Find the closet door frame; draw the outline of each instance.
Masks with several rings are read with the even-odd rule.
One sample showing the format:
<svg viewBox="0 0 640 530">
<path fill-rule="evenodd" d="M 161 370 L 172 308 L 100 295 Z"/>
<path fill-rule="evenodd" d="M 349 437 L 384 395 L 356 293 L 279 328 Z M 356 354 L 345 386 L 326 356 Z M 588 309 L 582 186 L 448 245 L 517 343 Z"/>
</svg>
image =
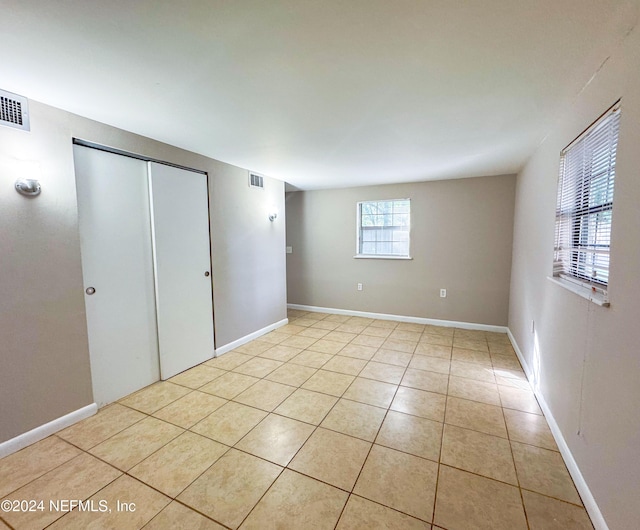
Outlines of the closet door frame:
<svg viewBox="0 0 640 530">
<path fill-rule="evenodd" d="M 214 291 L 212 257 L 211 251 L 209 177 L 207 172 L 140 155 L 122 150 L 105 146 L 78 138 L 73 138 L 74 151 L 78 146 L 138 160 L 146 166 L 147 203 L 150 233 L 149 248 L 153 250 L 153 227 L 151 223 L 152 215 L 151 211 L 153 198 L 149 186 L 151 182 L 151 164 L 153 163 L 180 169 L 205 176 L 206 190 L 208 245 L 208 256 L 206 271 L 210 273 L 206 279 L 210 288 L 211 316 L 211 350 L 206 358 L 212 358 L 215 354 L 215 320 L 213 312 L 213 303 Z M 155 256 L 153 256 L 150 273 L 155 287 L 154 292 L 154 319 L 152 331 L 155 338 L 156 358 L 156 368 L 153 368 L 154 380 L 146 380 L 137 388 L 130 388 L 124 395 L 139 389 L 158 380 L 163 380 L 175 375 L 167 370 L 162 370 L 162 359 L 160 352 L 158 323 L 157 300 L 158 294 L 157 289 Z M 95 380 L 94 369 L 99 369 L 100 361 L 94 360 L 91 345 L 91 337 L 89 337 L 92 372 L 92 380 Z M 95 381 L 94 384 L 94 398 L 100 407 L 123 396 L 116 397 L 107 401 L 100 397 L 95 397 Z M 85 293 L 85 302 L 89 313 L 90 296 Z M 83 277 L 84 275 L 84 258 L 83 260 Z M 85 285 L 89 279 L 85 277 Z M 185 370 L 192 366 L 185 366 Z M 85 289 L 91 286 L 86 284 Z"/>
</svg>

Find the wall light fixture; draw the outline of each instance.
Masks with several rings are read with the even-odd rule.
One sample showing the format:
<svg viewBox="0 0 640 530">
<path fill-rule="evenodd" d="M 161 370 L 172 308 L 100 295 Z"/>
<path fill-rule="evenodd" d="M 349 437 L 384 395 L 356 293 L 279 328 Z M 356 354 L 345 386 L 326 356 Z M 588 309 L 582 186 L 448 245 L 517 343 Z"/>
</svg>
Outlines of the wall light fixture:
<svg viewBox="0 0 640 530">
<path fill-rule="evenodd" d="M 34 197 L 40 194 L 41 190 L 41 186 L 38 180 L 32 179 L 25 179 L 24 178 L 16 180 L 15 185 L 16 190 L 22 195 L 29 197 Z"/>
</svg>

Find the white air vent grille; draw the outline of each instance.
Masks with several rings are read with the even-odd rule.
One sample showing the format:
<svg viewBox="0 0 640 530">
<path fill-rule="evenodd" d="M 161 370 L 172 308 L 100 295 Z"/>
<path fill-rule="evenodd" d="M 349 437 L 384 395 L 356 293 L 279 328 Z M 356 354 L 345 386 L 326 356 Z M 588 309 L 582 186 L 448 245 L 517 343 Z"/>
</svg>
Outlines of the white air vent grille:
<svg viewBox="0 0 640 530">
<path fill-rule="evenodd" d="M 264 178 L 261 176 L 257 174 L 249 172 L 249 183 L 250 187 L 258 188 L 263 189 L 264 187 Z"/>
<path fill-rule="evenodd" d="M 26 98 L 6 91 L 0 90 L 0 125 L 4 125 L 28 131 L 30 130 L 28 110 L 28 103 Z"/>
</svg>

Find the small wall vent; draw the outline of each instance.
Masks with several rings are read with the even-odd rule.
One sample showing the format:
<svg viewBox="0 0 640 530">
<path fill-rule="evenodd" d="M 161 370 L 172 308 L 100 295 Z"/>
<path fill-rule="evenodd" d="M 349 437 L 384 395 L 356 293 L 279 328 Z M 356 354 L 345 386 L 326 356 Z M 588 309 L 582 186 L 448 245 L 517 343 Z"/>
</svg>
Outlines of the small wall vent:
<svg viewBox="0 0 640 530">
<path fill-rule="evenodd" d="M 28 100 L 24 97 L 4 90 L 0 90 L 0 125 L 3 125 L 23 130 L 30 131 L 30 126 L 28 108 Z"/>
<path fill-rule="evenodd" d="M 249 173 L 249 186 L 253 188 L 258 188 L 263 189 L 264 187 L 264 178 L 261 176 L 257 174 L 250 172 Z"/>
</svg>

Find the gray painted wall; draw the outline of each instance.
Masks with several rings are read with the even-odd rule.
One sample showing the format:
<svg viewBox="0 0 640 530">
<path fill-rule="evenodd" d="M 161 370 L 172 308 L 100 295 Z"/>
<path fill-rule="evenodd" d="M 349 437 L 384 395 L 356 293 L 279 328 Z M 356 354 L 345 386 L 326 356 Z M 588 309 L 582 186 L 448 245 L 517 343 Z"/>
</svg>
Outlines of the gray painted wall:
<svg viewBox="0 0 640 530">
<path fill-rule="evenodd" d="M 517 187 L 509 325 L 530 367 L 537 372 L 537 384 L 611 530 L 637 528 L 640 515 L 638 499 L 640 468 L 638 450 L 640 446 L 640 325 L 640 175 L 640 31 L 637 27 L 613 53 L 599 72 L 559 119 L 556 126 L 518 176 Z M 621 96 L 623 100 L 619 141 L 611 243 L 610 308 L 599 307 L 546 279 L 551 275 L 554 239 L 554 223 L 560 151 Z M 531 320 L 535 320 L 535 333 L 531 333 Z"/>
<path fill-rule="evenodd" d="M 515 186 L 515 176 L 507 175 L 456 180 L 287 193 L 287 245 L 293 247 L 293 253 L 287 256 L 288 303 L 409 316 L 498 325 L 507 324 Z M 411 198 L 411 260 L 354 259 L 356 248 L 356 205 L 360 200 Z M 439 288 L 447 288 L 447 298 L 439 298 Z M 357 282 L 363 283 L 363 292 L 356 291 Z"/>
<path fill-rule="evenodd" d="M 286 318 L 284 183 L 265 177 L 265 191 L 249 189 L 245 170 L 95 122 L 31 101 L 31 133 L 0 127 L 0 331 L 0 443 L 93 402 L 91 383 L 77 217 L 77 206 L 72 149 L 72 136 L 209 172 L 210 192 L 216 345 L 220 347 L 259 329 Z M 31 200 L 18 195 L 12 186 L 18 177 L 38 178 L 43 185 L 42 195 Z M 268 222 L 267 213 L 272 206 L 279 208 L 281 215 L 274 223 Z"/>
</svg>

